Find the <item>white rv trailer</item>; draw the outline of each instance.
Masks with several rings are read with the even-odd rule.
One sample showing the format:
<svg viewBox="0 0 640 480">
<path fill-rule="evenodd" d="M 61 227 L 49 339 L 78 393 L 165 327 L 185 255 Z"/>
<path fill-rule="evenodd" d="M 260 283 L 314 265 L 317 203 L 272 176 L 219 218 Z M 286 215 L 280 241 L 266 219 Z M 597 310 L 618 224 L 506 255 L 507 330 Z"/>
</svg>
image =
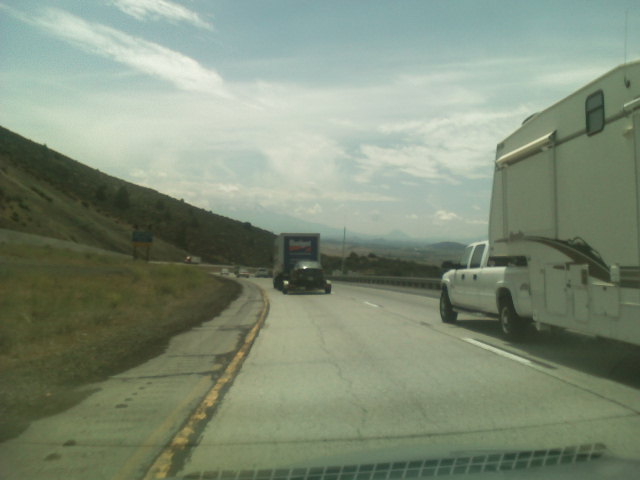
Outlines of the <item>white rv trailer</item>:
<svg viewBox="0 0 640 480">
<path fill-rule="evenodd" d="M 526 120 L 523 125 L 497 146 L 489 228 L 490 249 L 493 256 L 527 256 L 533 319 L 537 326 L 551 325 L 640 345 L 640 61 L 619 66 L 557 103 Z"/>
</svg>

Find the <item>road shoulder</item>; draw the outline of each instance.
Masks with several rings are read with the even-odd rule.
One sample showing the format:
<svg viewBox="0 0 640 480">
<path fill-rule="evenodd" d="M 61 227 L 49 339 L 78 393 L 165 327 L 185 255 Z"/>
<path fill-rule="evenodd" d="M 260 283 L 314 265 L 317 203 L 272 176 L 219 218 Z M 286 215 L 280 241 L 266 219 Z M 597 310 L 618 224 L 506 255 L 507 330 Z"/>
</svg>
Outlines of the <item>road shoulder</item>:
<svg viewBox="0 0 640 480">
<path fill-rule="evenodd" d="M 161 450 L 182 426 L 185 420 L 216 383 L 265 308 L 265 301 L 259 288 L 249 282 L 242 282 L 243 288 L 238 298 L 218 316 L 189 331 L 173 337 L 164 353 L 143 364 L 114 376 L 103 382 L 86 386 L 83 390 L 90 393 L 81 403 L 63 413 L 36 421 L 21 435 L 0 445 L 0 477 L 8 479 L 17 478 L 106 478 L 111 479 L 138 478 L 143 475 Z"/>
</svg>

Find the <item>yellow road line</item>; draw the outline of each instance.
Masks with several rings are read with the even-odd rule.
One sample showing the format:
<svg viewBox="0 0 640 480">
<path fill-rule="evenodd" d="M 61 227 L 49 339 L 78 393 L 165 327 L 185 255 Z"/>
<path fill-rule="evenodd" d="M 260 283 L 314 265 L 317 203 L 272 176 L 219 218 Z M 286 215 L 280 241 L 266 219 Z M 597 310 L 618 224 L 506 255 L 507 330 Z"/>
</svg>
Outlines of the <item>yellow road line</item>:
<svg viewBox="0 0 640 480">
<path fill-rule="evenodd" d="M 196 433 L 198 424 L 208 417 L 207 412 L 214 407 L 219 399 L 222 389 L 234 378 L 247 355 L 258 333 L 266 318 L 269 308 L 269 303 L 265 291 L 261 289 L 263 300 L 263 309 L 258 320 L 246 337 L 243 344 L 216 383 L 193 413 L 181 430 L 175 435 L 173 439 L 157 458 L 146 474 L 143 480 L 162 479 L 167 477 L 170 471 L 174 457 L 188 446 L 190 438 Z"/>
<path fill-rule="evenodd" d="M 188 435 L 193 429 L 199 420 L 206 417 L 206 410 L 215 404 L 223 387 L 231 380 L 241 364 L 265 320 L 269 309 L 269 303 L 268 298 L 264 290 L 260 289 L 263 300 L 263 308 L 256 323 L 246 337 L 242 346 L 217 382 L 191 416 L 183 428 L 177 433 L 169 444 L 157 458 L 144 477 L 145 480 L 166 478 L 174 455 L 179 450 L 183 449 L 187 444 Z M 210 378 L 202 378 L 184 399 L 165 419 L 142 444 L 120 469 L 111 480 L 129 480 L 136 477 L 141 464 L 157 447 L 170 429 L 181 418 L 186 407 L 198 393 L 204 389 L 206 384 L 210 382 Z M 182 446 L 176 450 L 178 445 Z"/>
</svg>

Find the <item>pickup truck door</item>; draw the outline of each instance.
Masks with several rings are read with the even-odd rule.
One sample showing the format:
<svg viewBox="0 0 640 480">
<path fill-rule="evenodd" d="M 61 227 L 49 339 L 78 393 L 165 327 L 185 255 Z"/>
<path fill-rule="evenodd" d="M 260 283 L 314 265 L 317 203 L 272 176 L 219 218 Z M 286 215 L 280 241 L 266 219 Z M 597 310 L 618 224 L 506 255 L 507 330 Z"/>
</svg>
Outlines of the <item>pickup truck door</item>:
<svg viewBox="0 0 640 480">
<path fill-rule="evenodd" d="M 498 266 L 493 262 L 489 262 L 490 253 L 487 248 L 485 252 L 485 258 L 483 259 L 482 266 L 478 273 L 475 288 L 477 288 L 477 307 L 484 312 L 494 314 L 499 314 L 496 299 L 496 291 L 500 283 L 504 283 L 505 273 L 505 265 Z"/>
<path fill-rule="evenodd" d="M 468 306 L 474 309 L 484 309 L 484 303 L 486 303 L 484 292 L 481 286 L 481 280 L 483 276 L 483 270 L 486 263 L 484 260 L 486 249 L 486 244 L 479 244 L 475 246 L 472 254 L 467 271 L 466 278 L 468 285 L 468 290 L 467 297 L 469 304 Z"/>
<path fill-rule="evenodd" d="M 456 269 L 452 284 L 453 288 L 450 289 L 449 294 L 451 300 L 454 305 L 465 307 L 472 307 L 472 299 L 470 298 L 472 294 L 472 281 L 469 275 L 469 265 L 474 249 L 473 245 L 466 247 L 460 262 L 460 267 Z"/>
</svg>

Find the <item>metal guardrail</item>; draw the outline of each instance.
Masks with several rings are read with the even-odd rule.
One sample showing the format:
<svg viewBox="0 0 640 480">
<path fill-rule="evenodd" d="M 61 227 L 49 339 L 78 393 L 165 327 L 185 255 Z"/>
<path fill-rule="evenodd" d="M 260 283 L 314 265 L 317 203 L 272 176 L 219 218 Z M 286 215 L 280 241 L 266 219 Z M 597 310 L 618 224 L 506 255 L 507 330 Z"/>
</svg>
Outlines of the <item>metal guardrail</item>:
<svg viewBox="0 0 640 480">
<path fill-rule="evenodd" d="M 358 283 L 378 285 L 390 285 L 414 288 L 431 289 L 440 289 L 441 283 L 441 278 L 435 278 L 408 277 L 376 276 L 352 275 L 333 275 L 327 277 L 329 280 L 334 281 Z"/>
</svg>

